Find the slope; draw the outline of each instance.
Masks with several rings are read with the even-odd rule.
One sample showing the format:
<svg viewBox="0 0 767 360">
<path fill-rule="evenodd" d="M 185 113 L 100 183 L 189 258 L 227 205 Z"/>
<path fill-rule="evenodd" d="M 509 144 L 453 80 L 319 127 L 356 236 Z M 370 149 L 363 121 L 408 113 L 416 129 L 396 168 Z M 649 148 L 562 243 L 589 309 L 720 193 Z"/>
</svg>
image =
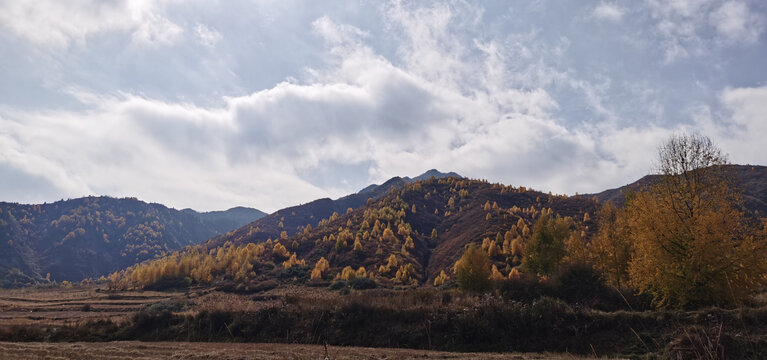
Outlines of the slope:
<svg viewBox="0 0 767 360">
<path fill-rule="evenodd" d="M 64 281 L 77 281 L 91 277 L 97 278 L 116 270 L 202 241 L 235 228 L 254 219 L 243 220 L 243 210 L 235 210 L 236 215 L 229 219 L 226 213 L 211 215 L 201 214 L 191 211 L 178 211 L 159 204 L 149 204 L 132 198 L 120 199 L 105 197 L 87 197 L 48 204 L 30 205 L 7 203 L 0 203 L 0 286 L 16 286 L 42 281 L 50 274 L 49 280 Z"/>
<path fill-rule="evenodd" d="M 352 209 L 357 209 L 367 204 L 369 200 L 375 200 L 385 195 L 393 189 L 402 189 L 406 184 L 417 181 L 408 177 L 393 177 L 380 185 L 374 184 L 368 186 L 356 193 L 345 196 L 335 200 L 324 198 L 307 203 L 279 210 L 247 225 L 231 233 L 211 239 L 207 246 L 211 248 L 223 245 L 226 241 L 231 241 L 235 244 L 242 244 L 248 242 L 257 242 L 279 238 L 284 230 L 289 237 L 304 231 L 307 226 L 316 226 L 320 219 L 329 218 L 334 214 L 343 214 Z M 414 179 L 445 178 L 452 176 L 461 177 L 454 172 L 442 173 L 434 169 L 432 169 L 420 175 Z"/>
<path fill-rule="evenodd" d="M 747 209 L 758 214 L 767 214 L 767 167 L 755 165 L 726 165 L 725 168 L 731 174 L 737 185 L 742 189 L 744 204 Z M 625 200 L 625 195 L 633 191 L 637 191 L 657 183 L 661 177 L 657 175 L 648 175 L 632 183 L 618 188 L 606 190 L 596 194 L 583 195 L 588 197 L 595 196 L 601 203 L 609 200 L 619 205 L 623 204 Z"/>
</svg>

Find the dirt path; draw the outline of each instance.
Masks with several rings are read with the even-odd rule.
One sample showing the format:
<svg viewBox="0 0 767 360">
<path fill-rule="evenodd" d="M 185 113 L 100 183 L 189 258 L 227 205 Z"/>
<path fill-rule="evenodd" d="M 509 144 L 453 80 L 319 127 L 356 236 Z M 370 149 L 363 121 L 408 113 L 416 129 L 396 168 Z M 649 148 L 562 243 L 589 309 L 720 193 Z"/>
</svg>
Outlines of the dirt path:
<svg viewBox="0 0 767 360">
<path fill-rule="evenodd" d="M 108 359 L 112 360 L 131 359 L 236 359 L 265 359 L 269 360 L 284 359 L 310 359 L 321 360 L 325 358 L 324 346 L 312 345 L 228 343 L 132 342 L 82 343 L 16 343 L 0 342 L 0 352 L 2 359 Z M 332 346 L 328 348 L 328 358 L 332 360 L 374 359 L 398 360 L 403 359 L 453 359 L 457 360 L 482 359 L 509 359 L 520 360 L 543 359 L 585 359 L 565 354 L 539 354 L 455 353 L 399 349 L 388 349 Z"/>
</svg>

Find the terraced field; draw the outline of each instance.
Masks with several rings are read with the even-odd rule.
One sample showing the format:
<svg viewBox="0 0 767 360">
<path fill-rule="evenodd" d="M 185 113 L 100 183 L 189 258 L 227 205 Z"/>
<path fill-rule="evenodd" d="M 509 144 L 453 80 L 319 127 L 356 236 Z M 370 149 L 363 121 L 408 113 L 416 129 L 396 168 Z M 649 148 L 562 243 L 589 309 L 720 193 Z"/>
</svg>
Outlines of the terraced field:
<svg viewBox="0 0 767 360">
<path fill-rule="evenodd" d="M 0 291 L 0 326 L 19 325 L 63 325 L 81 322 L 90 319 L 107 319 L 115 321 L 120 321 L 133 314 L 143 306 L 184 296 L 184 293 L 152 292 L 131 292 L 109 293 L 94 287 L 86 288 L 58 289 L 49 289 L 29 288 Z"/>
<path fill-rule="evenodd" d="M 403 359 L 451 359 L 455 360 L 504 359 L 522 360 L 543 359 L 586 359 L 564 354 L 544 354 L 452 353 L 415 350 L 348 347 L 327 347 L 327 354 L 324 347 L 319 345 L 270 344 L 157 342 L 150 343 L 136 342 L 81 343 L 0 343 L 0 353 L 6 359 L 108 359 L 112 360 L 133 359 L 264 359 L 268 360 L 285 359 L 329 359 L 333 360 L 374 359 L 398 360 Z"/>
</svg>

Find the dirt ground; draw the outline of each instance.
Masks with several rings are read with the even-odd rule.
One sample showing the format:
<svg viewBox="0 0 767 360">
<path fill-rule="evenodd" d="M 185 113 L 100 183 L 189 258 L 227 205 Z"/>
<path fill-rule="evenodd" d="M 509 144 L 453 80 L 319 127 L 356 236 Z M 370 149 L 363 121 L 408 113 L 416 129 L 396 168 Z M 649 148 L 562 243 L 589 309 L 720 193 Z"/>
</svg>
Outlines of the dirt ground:
<svg viewBox="0 0 767 360">
<path fill-rule="evenodd" d="M 224 343 L 131 342 L 83 343 L 16 343 L 0 342 L 0 358 L 12 360 L 17 359 L 107 359 L 113 360 L 130 359 L 222 359 L 228 360 L 241 359 L 291 359 L 295 360 L 310 359 L 321 360 L 325 359 L 325 348 L 320 345 Z M 453 359 L 457 360 L 482 359 L 506 359 L 521 360 L 544 359 L 586 359 L 565 354 L 455 353 L 400 349 L 390 349 L 328 346 L 327 360 L 378 359 L 394 360 L 405 359 Z"/>
</svg>

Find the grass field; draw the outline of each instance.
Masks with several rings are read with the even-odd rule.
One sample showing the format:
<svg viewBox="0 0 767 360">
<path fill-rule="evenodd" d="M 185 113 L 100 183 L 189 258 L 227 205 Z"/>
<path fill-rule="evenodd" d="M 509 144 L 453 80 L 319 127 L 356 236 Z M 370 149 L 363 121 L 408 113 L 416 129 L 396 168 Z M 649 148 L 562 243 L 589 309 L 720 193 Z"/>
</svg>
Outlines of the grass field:
<svg viewBox="0 0 767 360">
<path fill-rule="evenodd" d="M 88 359 L 92 358 L 129 359 L 177 358 L 182 359 L 222 358 L 227 359 L 324 359 L 324 348 L 312 344 L 333 343 L 329 350 L 329 359 L 494 359 L 576 359 L 570 354 L 639 357 L 652 354 L 660 356 L 702 350 L 724 351 L 736 357 L 758 358 L 767 353 L 767 308 L 764 295 L 756 298 L 750 307 L 735 309 L 712 308 L 688 311 L 626 310 L 608 312 L 570 305 L 556 299 L 545 298 L 523 302 L 505 300 L 493 294 L 478 295 L 456 291 L 415 290 L 401 291 L 382 289 L 353 292 L 347 295 L 325 288 L 288 285 L 253 294 L 235 294 L 208 288 L 194 288 L 183 291 L 112 291 L 96 286 L 0 290 L 0 340 L 0 359 Z M 511 352 L 557 351 L 545 355 Z M 438 349 L 450 352 L 432 352 L 418 349 Z"/>
<path fill-rule="evenodd" d="M 114 360 L 131 359 L 263 359 L 269 360 L 284 359 L 325 359 L 325 347 L 317 345 L 267 344 L 199 343 L 169 342 L 129 342 L 87 343 L 14 343 L 0 342 L 0 353 L 3 359 L 106 359 Z M 544 359 L 587 359 L 566 354 L 464 353 L 454 353 L 414 350 L 329 346 L 327 352 L 328 360 L 376 359 L 398 360 L 403 359 L 452 359 L 456 360 L 485 359 L 504 359 L 521 360 Z"/>
</svg>

